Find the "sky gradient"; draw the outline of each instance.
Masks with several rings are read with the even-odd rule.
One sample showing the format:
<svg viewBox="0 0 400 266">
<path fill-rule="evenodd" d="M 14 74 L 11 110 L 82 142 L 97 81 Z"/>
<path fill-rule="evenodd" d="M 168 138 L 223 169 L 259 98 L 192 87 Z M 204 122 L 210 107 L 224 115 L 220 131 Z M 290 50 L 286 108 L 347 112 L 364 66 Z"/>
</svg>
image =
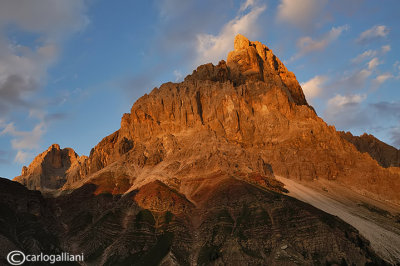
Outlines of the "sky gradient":
<svg viewBox="0 0 400 266">
<path fill-rule="evenodd" d="M 357 135 L 367 132 L 396 147 L 400 146 L 400 2 L 396 0 L 377 1 L 373 0 L 282 0 L 278 1 L 244 0 L 199 1 L 181 0 L 135 1 L 77 0 L 0 0 L 0 176 L 11 178 L 19 175 L 23 165 L 28 165 L 35 156 L 55 142 L 62 147 L 72 147 L 80 155 L 88 155 L 90 151 L 101 139 L 119 128 L 122 114 L 128 112 L 137 98 L 168 81 L 179 82 L 199 65 L 210 62 L 216 64 L 233 49 L 233 40 L 237 32 L 266 44 L 296 76 L 302 86 L 308 101 L 325 121 L 340 130 L 350 131 Z"/>
</svg>

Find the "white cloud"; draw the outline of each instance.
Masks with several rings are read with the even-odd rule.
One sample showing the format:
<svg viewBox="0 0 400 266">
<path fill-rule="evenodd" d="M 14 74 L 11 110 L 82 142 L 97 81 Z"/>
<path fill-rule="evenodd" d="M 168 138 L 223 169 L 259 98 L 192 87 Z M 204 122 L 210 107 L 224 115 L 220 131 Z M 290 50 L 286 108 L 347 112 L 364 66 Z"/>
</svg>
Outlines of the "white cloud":
<svg viewBox="0 0 400 266">
<path fill-rule="evenodd" d="M 324 112 L 323 116 L 324 120 L 331 124 L 335 125 L 338 129 L 343 130 L 348 130 L 354 128 L 358 126 L 367 124 L 370 120 L 369 113 L 364 111 L 362 104 L 367 97 L 365 94 L 357 94 L 343 95 L 337 94 L 332 98 L 328 100 L 327 107 Z"/>
<path fill-rule="evenodd" d="M 33 156 L 31 153 L 22 151 L 18 151 L 14 159 L 14 161 L 18 163 L 25 164 L 31 160 Z"/>
<path fill-rule="evenodd" d="M 38 123 L 31 131 L 18 131 L 15 127 L 14 123 L 10 123 L 6 125 L 6 126 L 0 134 L 1 135 L 9 135 L 13 137 L 11 142 L 13 149 L 20 150 L 30 150 L 35 149 L 39 147 L 39 142 L 42 136 L 45 132 L 45 123 L 43 122 Z"/>
<path fill-rule="evenodd" d="M 244 14 L 240 14 L 234 19 L 225 24 L 218 35 L 204 34 L 197 34 L 197 39 L 196 50 L 198 55 L 197 58 L 197 63 L 200 64 L 210 62 L 215 63 L 224 58 L 233 47 L 234 38 L 239 32 L 249 38 L 254 38 L 258 31 L 257 20 L 259 17 L 266 9 L 266 5 L 258 6 L 253 5 L 249 8 L 247 8 L 248 12 Z"/>
<path fill-rule="evenodd" d="M 326 0 L 282 0 L 278 7 L 277 20 L 289 23 L 295 26 L 299 26 L 305 28 L 312 26 L 313 21 L 317 19 L 317 18 L 321 16 L 321 12 L 327 2 Z"/>
<path fill-rule="evenodd" d="M 89 21 L 87 16 L 83 15 L 85 11 L 85 2 L 82 0 L 37 0 L 33 1 L 29 0 L 21 0 L 19 1 L 1 1 L 0 18 L 0 25 L 12 24 L 24 31 L 44 34 L 52 38 L 66 36 L 64 35 L 78 30 L 87 25 Z"/>
<path fill-rule="evenodd" d="M 368 42 L 376 39 L 383 38 L 387 36 L 389 32 L 389 29 L 384 25 L 376 25 L 371 28 L 361 33 L 357 40 L 357 42 L 362 43 Z"/>
<path fill-rule="evenodd" d="M 381 63 L 377 57 L 375 57 L 369 61 L 368 64 L 368 69 L 371 70 L 375 69 L 377 66 L 381 64 Z"/>
<path fill-rule="evenodd" d="M 178 82 L 182 80 L 183 76 L 181 72 L 177 70 L 174 70 L 173 73 L 175 77 L 175 82 Z"/>
<path fill-rule="evenodd" d="M 330 83 L 330 87 L 335 88 L 339 88 L 344 91 L 348 92 L 362 89 L 366 89 L 366 87 L 370 87 L 372 89 L 376 88 L 380 84 L 379 81 L 385 81 L 383 80 L 387 75 L 383 75 L 377 80 L 370 80 L 371 76 L 377 72 L 377 67 L 384 62 L 382 62 L 377 58 L 379 57 L 375 57 L 370 60 L 364 63 L 364 68 L 355 70 L 350 73 L 345 73 L 341 76 L 345 76 L 343 78 L 339 79 L 331 84 Z M 351 61 L 358 63 L 360 59 L 365 59 L 365 57 L 373 55 L 379 53 L 375 51 L 369 52 L 368 50 Z"/>
<path fill-rule="evenodd" d="M 256 5 L 256 0 L 246 0 L 246 1 L 242 3 L 240 7 L 239 12 L 242 12 Z"/>
<path fill-rule="evenodd" d="M 344 74 L 344 77 L 331 84 L 331 87 L 338 88 L 345 91 L 352 91 L 362 89 L 365 87 L 367 79 L 372 75 L 373 71 L 368 69 L 362 69 L 354 72 L 350 74 Z"/>
<path fill-rule="evenodd" d="M 352 63 L 357 63 L 355 64 L 361 63 L 366 59 L 374 57 L 378 55 L 383 55 L 392 50 L 390 45 L 383 45 L 380 50 L 368 50 L 360 54 L 356 57 L 351 60 Z"/>
<path fill-rule="evenodd" d="M 391 46 L 389 45 L 383 45 L 381 48 L 381 49 L 383 53 L 387 53 L 387 52 L 391 51 Z"/>
<path fill-rule="evenodd" d="M 349 72 L 342 74 L 343 78 L 339 78 L 332 84 L 334 88 L 339 88 L 345 91 L 352 91 L 362 89 L 371 84 L 367 81 L 376 70 L 379 65 L 383 63 L 376 55 L 380 55 L 381 52 L 374 50 L 367 50 L 361 54 L 351 60 L 354 63 L 360 63 L 364 62 L 368 58 L 374 57 L 363 64 L 365 67 L 352 70 L 349 74 Z"/>
<path fill-rule="evenodd" d="M 46 131 L 46 125 L 44 121 L 42 121 L 35 125 L 32 131 L 21 131 L 17 130 L 13 122 L 5 125 L 4 129 L 0 132 L 0 136 L 4 135 L 8 135 L 12 137 L 11 142 L 12 148 L 17 151 L 16 157 L 15 158 L 15 162 L 26 163 L 26 159 L 31 158 L 29 151 L 39 148 L 40 141 L 42 137 Z"/>
<path fill-rule="evenodd" d="M 376 55 L 377 54 L 375 50 L 368 50 L 364 52 L 351 60 L 354 63 L 360 63 L 364 61 L 365 59 L 370 58 Z"/>
<path fill-rule="evenodd" d="M 297 45 L 299 49 L 300 50 L 298 54 L 291 58 L 291 60 L 294 60 L 308 53 L 325 49 L 329 44 L 337 39 L 342 33 L 344 31 L 348 30 L 348 25 L 343 25 L 345 26 L 336 27 L 332 27 L 332 29 L 323 37 L 319 39 L 315 40 L 308 36 L 300 38 L 297 42 Z"/>
<path fill-rule="evenodd" d="M 328 100 L 328 106 L 331 107 L 336 108 L 340 108 L 338 109 L 348 106 L 355 105 L 360 103 L 366 99 L 366 95 L 364 94 L 360 94 L 348 95 L 344 96 L 344 95 L 337 94 L 336 96 Z"/>
<path fill-rule="evenodd" d="M 61 44 L 64 38 L 73 32 L 83 28 L 87 25 L 88 21 L 87 17 L 83 14 L 85 10 L 84 0 L 71 0 L 67 1 L 59 0 L 40 0 L 36 1 L 22 0 L 20 1 L 3 1 L 1 5 L 0 14 L 0 114 L 5 114 L 16 107 L 29 107 L 32 100 L 26 101 L 30 93 L 35 92 L 45 81 L 48 68 L 52 65 L 57 58 Z M 11 40 L 8 36 L 6 30 L 9 25 L 11 25 L 23 33 L 32 33 L 37 35 L 37 38 L 33 44 L 25 45 L 18 43 L 18 39 Z"/>
<path fill-rule="evenodd" d="M 379 85 L 390 79 L 394 77 L 391 73 L 383 73 L 385 74 L 378 75 L 374 80 L 374 82 L 378 84 Z"/>
<path fill-rule="evenodd" d="M 35 49 L 29 47 L 18 45 L 14 45 L 0 36 L 0 111 L 4 113 L 13 108 L 19 106 L 29 106 L 29 102 L 25 100 L 31 95 L 29 93 L 36 91 L 40 85 L 44 82 L 48 67 L 55 61 L 57 54 L 57 49 L 54 44 L 44 44 Z"/>
<path fill-rule="evenodd" d="M 363 69 L 358 72 L 357 72 L 355 76 L 354 76 L 356 80 L 360 81 L 364 81 L 369 77 L 371 76 L 372 72 L 372 71 L 365 69 Z"/>
<path fill-rule="evenodd" d="M 46 131 L 46 121 L 51 120 L 54 115 L 46 116 L 45 111 L 35 99 L 34 94 L 45 84 L 48 70 L 56 60 L 65 39 L 73 33 L 84 29 L 89 21 L 85 13 L 85 0 L 38 0 L 34 1 L 26 0 L 18 1 L 1 1 L 0 18 L 0 118 L 3 122 L 0 128 L 5 128 L 0 132 L 0 136 L 11 135 L 11 144 L 13 149 L 17 151 L 15 162 L 21 162 L 29 158 L 29 151 L 39 147 L 40 140 Z M 31 131 L 18 131 L 18 121 L 5 123 L 9 118 L 10 112 L 25 111 L 36 109 L 36 111 L 30 112 L 29 117 L 40 120 Z M 10 39 L 9 27 L 22 36 L 29 34 L 36 38 L 30 43 L 21 43 L 17 36 Z"/>
<path fill-rule="evenodd" d="M 36 90 L 42 85 L 45 80 L 48 69 L 57 58 L 61 44 L 64 38 L 70 34 L 85 27 L 88 23 L 88 19 L 84 14 L 85 8 L 83 0 L 71 0 L 67 1 L 59 0 L 40 0 L 34 1 L 23 0 L 19 1 L 3 1 L 1 5 L 0 14 L 0 111 L 6 111 L 16 106 L 26 105 L 23 95 Z M 12 25 L 23 33 L 32 33 L 37 34 L 37 38 L 31 46 L 19 44 L 17 39 L 9 39 L 5 29 L 10 25 Z"/>
<path fill-rule="evenodd" d="M 308 81 L 300 84 L 303 89 L 303 91 L 307 98 L 307 99 L 311 99 L 317 97 L 322 91 L 323 90 L 322 87 L 326 81 L 327 79 L 327 77 L 323 76 L 316 76 Z"/>
</svg>

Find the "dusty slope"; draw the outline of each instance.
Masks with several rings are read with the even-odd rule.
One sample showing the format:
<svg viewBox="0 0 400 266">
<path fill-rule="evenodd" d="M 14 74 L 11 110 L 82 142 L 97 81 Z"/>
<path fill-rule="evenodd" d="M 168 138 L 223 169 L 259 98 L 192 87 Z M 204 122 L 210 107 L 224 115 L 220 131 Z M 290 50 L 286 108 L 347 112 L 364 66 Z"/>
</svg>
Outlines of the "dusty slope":
<svg viewBox="0 0 400 266">
<path fill-rule="evenodd" d="M 394 215 L 392 215 L 387 211 L 373 206 L 377 205 L 388 209 L 394 214 L 400 214 L 400 206 L 389 205 L 386 203 L 376 202 L 366 197 L 356 195 L 352 192 L 329 183 L 324 182 L 317 184 L 301 183 L 285 178 L 281 177 L 277 179 L 285 184 L 285 188 L 289 190 L 289 195 L 312 205 L 317 208 L 336 216 L 358 229 L 362 235 L 366 237 L 371 243 L 372 248 L 380 255 L 392 263 L 400 263 L 400 220 Z"/>
</svg>

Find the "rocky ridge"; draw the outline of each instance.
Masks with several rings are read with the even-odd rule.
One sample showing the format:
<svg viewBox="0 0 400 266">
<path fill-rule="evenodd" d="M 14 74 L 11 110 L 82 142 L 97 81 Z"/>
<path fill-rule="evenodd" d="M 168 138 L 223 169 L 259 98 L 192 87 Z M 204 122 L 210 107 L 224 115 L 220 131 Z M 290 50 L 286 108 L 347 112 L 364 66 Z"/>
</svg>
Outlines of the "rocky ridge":
<svg viewBox="0 0 400 266">
<path fill-rule="evenodd" d="M 323 121 L 308 103 L 294 74 L 288 70 L 267 46 L 238 35 L 235 39 L 234 50 L 228 54 L 228 58 L 217 65 L 209 64 L 200 66 L 180 83 L 166 83 L 137 100 L 129 113 L 123 115 L 120 129 L 106 137 L 93 148 L 88 157 L 78 157 L 72 149 L 61 149 L 55 144 L 36 158 L 15 180 L 30 188 L 43 191 L 56 190 L 59 196 L 54 199 L 55 210 L 60 210 L 64 228 L 55 230 L 54 235 L 68 236 L 62 246 L 69 251 L 78 246 L 85 250 L 93 264 L 111 264 L 120 259 L 131 261 L 154 257 L 153 251 L 164 246 L 163 253 L 157 257 L 167 265 L 186 264 L 195 265 L 228 263 L 230 257 L 239 262 L 243 257 L 255 264 L 295 264 L 347 263 L 364 264 L 369 262 L 382 263 L 369 248 L 369 244 L 351 227 L 307 205 L 283 195 L 286 190 L 274 176 L 282 176 L 301 181 L 328 180 L 374 198 L 400 203 L 400 171 L 382 167 L 371 154 L 360 152 L 356 145 Z M 86 217 L 82 223 L 70 213 L 75 213 L 77 217 Z M 296 239 L 295 247 L 288 245 L 290 239 Z M 178 246 L 174 241 L 187 244 Z"/>
<path fill-rule="evenodd" d="M 24 166 L 20 175 L 13 180 L 25 185 L 28 189 L 35 190 L 50 191 L 59 189 L 63 187 L 67 180 L 75 181 L 81 179 L 81 177 L 85 175 L 82 171 L 82 166 L 88 158 L 85 156 L 78 156 L 72 148 L 68 148 L 60 149 L 59 144 L 53 144 L 45 151 L 37 156 L 28 167 Z"/>
<path fill-rule="evenodd" d="M 81 160 L 73 174 L 66 174 L 67 179 L 62 189 L 71 189 L 89 181 L 104 186 L 115 186 L 107 190 L 123 192 L 157 179 L 167 183 L 169 179 L 177 178 L 182 182 L 190 181 L 188 177 L 210 176 L 221 170 L 228 175 L 255 172 L 265 174 L 272 173 L 291 178 L 303 180 L 328 179 L 353 187 L 359 192 L 382 199 L 400 202 L 400 176 L 398 172 L 385 170 L 368 154 L 360 153 L 354 145 L 332 126 L 328 126 L 307 103 L 301 88 L 293 73 L 288 70 L 268 47 L 258 42 L 251 42 L 242 35 L 235 37 L 234 50 L 229 53 L 227 62 L 222 61 L 216 66 L 208 64 L 199 67 L 181 83 L 167 83 L 140 98 L 132 107 L 131 112 L 123 115 L 120 129 L 102 140 L 91 152 L 89 157 Z M 21 181 L 31 179 L 32 174 L 26 173 L 16 179 Z"/>
<path fill-rule="evenodd" d="M 365 133 L 360 136 L 354 136 L 349 132 L 340 132 L 341 136 L 345 139 L 353 144 L 359 151 L 363 153 L 367 153 L 381 165 L 381 166 L 386 168 L 391 167 L 400 167 L 400 150 L 381 141 L 372 135 Z"/>
</svg>

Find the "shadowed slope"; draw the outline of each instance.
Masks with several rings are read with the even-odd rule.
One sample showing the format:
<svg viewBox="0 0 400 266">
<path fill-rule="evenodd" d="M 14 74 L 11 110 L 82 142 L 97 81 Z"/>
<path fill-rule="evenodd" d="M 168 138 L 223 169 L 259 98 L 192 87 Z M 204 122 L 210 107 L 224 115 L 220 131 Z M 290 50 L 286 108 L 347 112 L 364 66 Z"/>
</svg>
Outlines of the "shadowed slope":
<svg viewBox="0 0 400 266">
<path fill-rule="evenodd" d="M 400 167 L 400 150 L 396 149 L 396 148 L 385 143 L 376 138 L 372 135 L 364 133 L 363 135 L 359 136 L 354 136 L 349 132 L 340 132 L 342 137 L 351 143 L 362 153 L 367 152 L 374 159 L 383 167 L 387 168 L 388 167 Z"/>
<path fill-rule="evenodd" d="M 362 265 L 368 262 L 378 266 L 383 263 L 370 248 L 368 242 L 353 228 L 335 217 L 322 212 L 306 204 L 278 193 L 262 190 L 242 181 L 228 178 L 213 187 L 207 197 L 196 207 L 186 200 L 183 195 L 178 195 L 164 184 L 158 182 L 147 185 L 126 195 L 94 194 L 96 186 L 87 184 L 69 194 L 55 198 L 43 199 L 39 192 L 29 191 L 17 183 L 7 180 L 0 180 L 0 189 L 2 217 L 0 235 L 1 256 L 4 258 L 11 249 L 19 249 L 28 253 L 55 252 L 67 251 L 71 254 L 85 254 L 85 264 L 90 265 L 156 265 L 163 263 L 174 265 L 191 265 L 228 264 L 232 265 L 255 264 L 271 265 L 343 263 Z M 149 205 L 150 209 L 142 209 L 143 203 L 141 192 L 148 192 L 143 196 L 151 196 L 152 187 L 161 187 L 154 193 L 160 193 L 160 199 L 175 198 L 177 204 L 155 209 L 158 205 Z M 22 207 L 12 208 L 12 206 L 29 206 L 33 200 L 42 202 L 38 205 L 40 213 Z M 175 212 L 183 202 L 187 207 L 184 212 Z M 17 224 L 13 219 L 14 215 L 19 218 Z"/>
</svg>

